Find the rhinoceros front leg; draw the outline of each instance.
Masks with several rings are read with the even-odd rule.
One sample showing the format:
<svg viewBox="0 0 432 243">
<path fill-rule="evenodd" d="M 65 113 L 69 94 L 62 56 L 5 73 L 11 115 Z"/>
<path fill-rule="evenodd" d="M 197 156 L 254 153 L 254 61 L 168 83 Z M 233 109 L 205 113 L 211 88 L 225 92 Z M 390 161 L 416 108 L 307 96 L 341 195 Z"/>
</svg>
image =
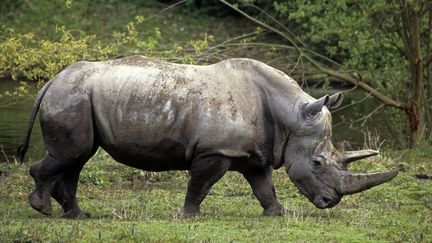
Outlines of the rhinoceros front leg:
<svg viewBox="0 0 432 243">
<path fill-rule="evenodd" d="M 183 208 L 182 209 L 179 214 L 179 217 L 184 218 L 198 215 L 200 212 L 200 205 L 209 192 L 211 188 L 228 170 L 231 164 L 230 159 L 220 156 L 206 156 L 201 158 L 197 158 L 192 162 L 190 171 L 191 177 L 188 183 L 187 192 Z"/>
<path fill-rule="evenodd" d="M 278 201 L 276 195 L 274 186 L 272 182 L 272 173 L 273 167 L 269 166 L 263 169 L 261 168 L 256 168 L 241 172 L 249 183 L 252 189 L 255 196 L 259 201 L 264 210 L 262 214 L 266 216 L 271 216 L 275 215 L 280 216 L 285 214 L 285 211 L 283 207 Z"/>
</svg>

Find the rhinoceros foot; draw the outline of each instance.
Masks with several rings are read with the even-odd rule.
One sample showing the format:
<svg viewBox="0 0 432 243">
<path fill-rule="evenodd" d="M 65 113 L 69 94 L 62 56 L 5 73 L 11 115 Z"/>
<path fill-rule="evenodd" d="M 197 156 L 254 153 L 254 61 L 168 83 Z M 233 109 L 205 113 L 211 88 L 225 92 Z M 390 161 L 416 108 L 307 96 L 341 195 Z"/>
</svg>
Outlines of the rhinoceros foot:
<svg viewBox="0 0 432 243">
<path fill-rule="evenodd" d="M 52 213 L 52 208 L 49 200 L 44 202 L 44 201 L 41 196 L 40 196 L 38 191 L 35 190 L 35 191 L 29 194 L 28 199 L 29 203 L 31 206 L 31 207 L 45 215 L 51 215 Z"/>
<path fill-rule="evenodd" d="M 67 212 L 62 215 L 62 218 L 71 219 L 86 219 L 91 218 L 91 214 L 87 212 L 83 211 L 79 209 L 77 210 L 72 210 Z"/>
<path fill-rule="evenodd" d="M 286 211 L 282 205 L 278 203 L 264 210 L 262 214 L 264 216 L 282 216 L 286 215 Z"/>
<path fill-rule="evenodd" d="M 50 196 L 45 194 L 47 190 L 43 190 L 46 188 L 46 184 L 43 183 L 39 178 L 39 174 L 41 163 L 40 163 L 33 165 L 30 169 L 30 174 L 31 176 L 34 180 L 36 185 L 36 189 L 31 193 L 29 194 L 28 199 L 29 203 L 31 207 L 45 215 L 51 215 L 52 213 L 52 209 L 51 205 Z"/>
<path fill-rule="evenodd" d="M 181 219 L 185 219 L 195 217 L 200 215 L 202 213 L 198 210 L 193 210 L 182 208 L 176 216 L 176 218 Z"/>
</svg>

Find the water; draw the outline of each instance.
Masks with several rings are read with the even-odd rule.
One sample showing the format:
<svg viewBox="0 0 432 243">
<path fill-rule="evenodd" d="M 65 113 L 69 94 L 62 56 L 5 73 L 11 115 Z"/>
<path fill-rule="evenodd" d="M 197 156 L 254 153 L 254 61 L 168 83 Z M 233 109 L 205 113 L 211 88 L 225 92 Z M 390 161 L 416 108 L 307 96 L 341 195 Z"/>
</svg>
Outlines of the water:
<svg viewBox="0 0 432 243">
<path fill-rule="evenodd" d="M 23 141 L 28 124 L 32 107 L 36 92 L 36 88 L 33 84 L 29 89 L 34 96 L 13 100 L 2 98 L 0 102 L 0 162 L 7 162 L 5 161 L 13 162 L 15 157 L 17 148 Z M 30 142 L 31 143 L 26 155 L 25 161 L 30 160 L 37 160 L 43 157 L 45 150 L 38 121 L 36 121 L 34 125 Z M 17 83 L 12 81 L 8 81 L 0 80 L 0 93 L 4 93 L 6 91 L 11 91 L 16 87 Z"/>
<path fill-rule="evenodd" d="M 363 146 L 364 136 L 365 131 L 369 131 L 375 136 L 379 133 L 380 141 L 386 140 L 388 144 L 392 137 L 388 131 L 386 119 L 384 113 L 378 112 L 367 121 L 363 127 L 360 127 L 361 123 L 360 121 L 353 126 L 343 120 L 356 120 L 361 118 L 376 108 L 379 104 L 376 100 L 369 98 L 362 102 L 337 112 L 333 113 L 333 122 L 334 126 L 333 131 L 334 141 L 338 147 L 345 146 L 356 149 Z M 37 89 L 34 84 L 30 89 L 32 96 L 7 105 L 4 103 L 10 103 L 10 100 L 0 99 L 0 163 L 8 161 L 13 162 L 16 152 L 17 147 L 22 143 L 27 128 L 30 115 Z M 31 161 L 40 160 L 46 153 L 39 125 L 38 119 L 34 125 L 29 148 L 26 155 L 25 161 Z M 362 99 L 366 96 L 364 92 L 356 91 L 346 95 L 342 106 L 347 105 Z M 12 90 L 17 86 L 16 82 L 0 80 L 0 93 Z M 337 91 L 311 90 L 313 91 L 307 91 L 315 97 L 320 97 L 327 92 L 331 94 Z"/>
</svg>

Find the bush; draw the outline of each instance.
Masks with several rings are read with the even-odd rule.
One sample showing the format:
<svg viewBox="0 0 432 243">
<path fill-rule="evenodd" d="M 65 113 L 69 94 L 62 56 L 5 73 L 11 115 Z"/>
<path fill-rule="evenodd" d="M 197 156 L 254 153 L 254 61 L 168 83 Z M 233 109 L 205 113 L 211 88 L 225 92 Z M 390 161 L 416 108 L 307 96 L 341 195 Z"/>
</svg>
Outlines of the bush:
<svg viewBox="0 0 432 243">
<path fill-rule="evenodd" d="M 161 45 L 162 38 L 161 33 L 157 27 L 145 33 L 141 33 L 136 29 L 136 25 L 141 24 L 145 17 L 140 16 L 136 16 L 134 21 L 128 23 L 124 32 L 113 32 L 113 38 L 114 42 L 109 44 L 105 44 L 94 35 L 90 35 L 80 32 L 79 35 L 74 35 L 63 26 L 56 29 L 60 36 L 52 40 L 49 40 L 38 37 L 31 33 L 17 33 L 11 28 L 2 27 L 2 32 L 5 33 L 4 41 L 0 42 L 0 78 L 11 78 L 14 80 L 28 80 L 37 81 L 50 79 L 64 68 L 80 60 L 93 61 L 99 61 L 123 56 L 136 55 L 155 56 L 162 59 L 175 59 L 176 62 L 187 63 L 195 63 L 193 56 L 201 54 L 202 50 L 208 48 L 210 42 L 214 41 L 213 36 L 204 34 L 202 40 L 191 40 L 182 46 L 178 44 L 166 45 Z"/>
<path fill-rule="evenodd" d="M 113 55 L 117 49 L 114 45 L 104 45 L 93 35 L 86 35 L 76 38 L 67 30 L 63 26 L 57 30 L 61 34 L 59 39 L 55 40 L 49 40 L 41 39 L 30 33 L 17 33 L 12 29 L 3 29 L 2 31 L 6 33 L 6 40 L 0 43 L 0 77 L 10 77 L 15 80 L 21 79 L 32 80 L 49 79 L 65 67 L 79 60 L 103 60 Z"/>
</svg>

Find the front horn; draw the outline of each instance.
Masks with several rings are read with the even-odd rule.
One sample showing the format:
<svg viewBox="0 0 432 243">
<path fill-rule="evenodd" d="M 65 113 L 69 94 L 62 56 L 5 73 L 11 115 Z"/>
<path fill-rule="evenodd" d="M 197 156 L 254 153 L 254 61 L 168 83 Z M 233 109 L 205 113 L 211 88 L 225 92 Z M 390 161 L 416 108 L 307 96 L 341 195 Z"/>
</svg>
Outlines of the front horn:
<svg viewBox="0 0 432 243">
<path fill-rule="evenodd" d="M 389 172 L 378 173 L 370 174 L 352 174 L 347 171 L 345 175 L 341 175 L 340 192 L 344 195 L 352 194 L 357 193 L 386 182 L 394 178 L 398 173 L 398 171 L 391 171 Z"/>
</svg>

